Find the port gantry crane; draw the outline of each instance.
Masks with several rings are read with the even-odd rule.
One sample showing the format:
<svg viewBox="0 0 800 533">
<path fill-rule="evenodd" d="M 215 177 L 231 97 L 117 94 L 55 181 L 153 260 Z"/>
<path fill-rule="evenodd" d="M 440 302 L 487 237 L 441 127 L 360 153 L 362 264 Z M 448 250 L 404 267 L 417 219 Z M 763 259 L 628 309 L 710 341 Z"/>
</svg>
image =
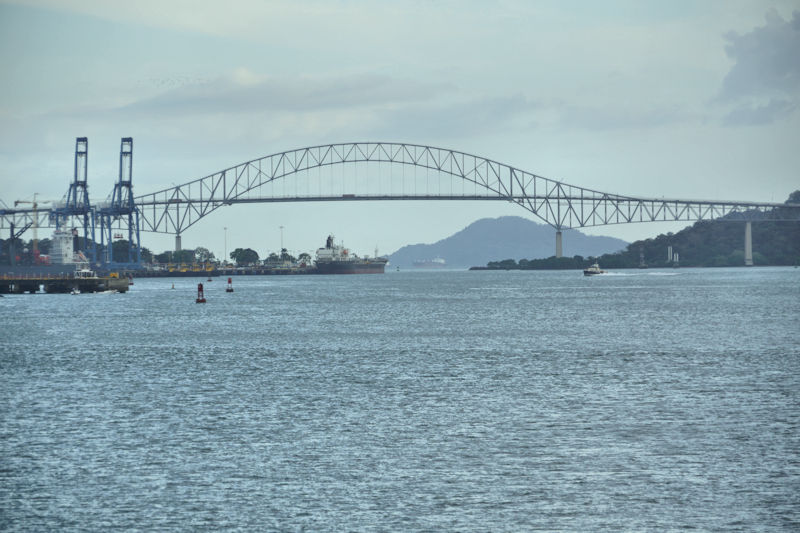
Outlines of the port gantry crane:
<svg viewBox="0 0 800 533">
<path fill-rule="evenodd" d="M 110 196 L 110 201 L 97 209 L 96 214 L 99 219 L 101 238 L 101 244 L 104 248 L 103 263 L 110 267 L 137 268 L 141 263 L 139 221 L 139 213 L 134 202 L 132 183 L 133 138 L 129 137 L 121 138 L 118 180 Z M 122 233 L 112 234 L 115 223 L 119 226 L 123 224 L 127 225 L 127 260 L 122 262 L 116 261 L 113 254 L 113 238 L 122 238 Z"/>
<path fill-rule="evenodd" d="M 73 180 L 69 188 L 64 201 L 58 204 L 50 213 L 50 221 L 55 224 L 56 229 L 62 229 L 73 216 L 82 219 L 83 233 L 83 241 L 79 249 L 84 252 L 94 264 L 97 258 L 97 252 L 95 238 L 95 220 L 94 211 L 89 199 L 88 188 L 88 139 L 84 137 L 77 137 L 76 143 Z"/>
<path fill-rule="evenodd" d="M 98 263 L 95 230 L 99 227 L 101 235 L 101 246 L 104 250 L 100 264 L 107 268 L 139 268 L 141 264 L 139 220 L 139 211 L 134 201 L 132 186 L 132 151 L 133 139 L 129 137 L 122 138 L 121 142 L 118 179 L 108 201 L 96 206 L 91 203 L 88 192 L 88 138 L 77 137 L 75 147 L 73 179 L 65 196 L 60 202 L 38 202 L 35 194 L 33 201 L 19 200 L 14 203 L 14 209 L 10 209 L 4 204 L 0 205 L 0 229 L 8 225 L 11 231 L 10 247 L 12 265 L 15 261 L 13 246 L 14 240 L 29 228 L 34 227 L 34 254 L 38 255 L 38 241 L 37 228 L 54 226 L 58 230 L 67 228 L 76 217 L 83 229 L 83 238 L 75 251 L 84 253 L 94 264 Z M 121 262 L 115 261 L 113 253 L 113 240 L 122 238 L 124 234 L 113 231 L 120 228 L 127 224 L 128 242 L 127 258 Z M 45 203 L 53 203 L 52 209 L 43 210 L 38 208 Z M 32 209 L 18 208 L 19 204 L 32 204 Z"/>
</svg>

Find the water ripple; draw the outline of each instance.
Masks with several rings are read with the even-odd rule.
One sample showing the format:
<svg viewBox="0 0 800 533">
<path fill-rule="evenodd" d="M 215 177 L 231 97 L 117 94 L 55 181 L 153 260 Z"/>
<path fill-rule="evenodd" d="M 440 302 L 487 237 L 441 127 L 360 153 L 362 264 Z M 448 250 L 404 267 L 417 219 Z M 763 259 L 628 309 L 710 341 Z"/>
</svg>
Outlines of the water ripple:
<svg viewBox="0 0 800 533">
<path fill-rule="evenodd" d="M 141 280 L 125 295 L 9 296 L 0 300 L 0 363 L 3 371 L 0 410 L 0 530 L 118 530 L 511 531 L 730 530 L 791 531 L 800 529 L 800 286 L 794 269 L 685 270 L 592 280 L 575 273 L 442 272 L 306 278 L 237 277 L 235 294 L 224 294 L 224 284 L 207 284 L 207 305 L 195 305 L 193 280 Z"/>
</svg>

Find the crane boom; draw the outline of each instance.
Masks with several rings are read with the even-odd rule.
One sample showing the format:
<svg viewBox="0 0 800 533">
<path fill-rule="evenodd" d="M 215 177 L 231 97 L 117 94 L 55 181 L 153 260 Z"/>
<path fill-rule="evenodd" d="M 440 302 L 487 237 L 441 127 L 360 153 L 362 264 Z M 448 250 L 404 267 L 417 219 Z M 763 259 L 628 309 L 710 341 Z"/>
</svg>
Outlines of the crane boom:
<svg viewBox="0 0 800 533">
<path fill-rule="evenodd" d="M 17 200 L 13 203 L 15 207 L 20 204 L 32 204 L 33 220 L 33 253 L 35 257 L 39 257 L 38 248 L 38 215 L 37 210 L 40 202 L 37 201 L 38 193 L 34 193 L 34 197 L 33 201 L 25 200 Z M 49 201 L 41 202 L 42 203 L 50 203 Z"/>
</svg>

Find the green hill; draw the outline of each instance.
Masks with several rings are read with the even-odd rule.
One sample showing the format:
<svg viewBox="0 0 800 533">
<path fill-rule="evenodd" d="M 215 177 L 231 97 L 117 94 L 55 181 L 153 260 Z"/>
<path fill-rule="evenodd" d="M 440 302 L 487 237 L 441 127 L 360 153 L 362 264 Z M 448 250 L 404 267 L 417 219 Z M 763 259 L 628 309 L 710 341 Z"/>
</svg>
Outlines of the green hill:
<svg viewBox="0 0 800 533">
<path fill-rule="evenodd" d="M 554 231 L 549 225 L 541 224 L 518 216 L 506 216 L 497 218 L 488 218 L 477 220 L 462 230 L 433 244 L 415 244 L 404 246 L 389 256 L 392 266 L 411 267 L 415 260 L 432 259 L 436 257 L 443 258 L 449 268 L 463 268 L 485 263 L 499 257 L 510 257 L 516 259 L 527 257 L 544 258 L 554 251 Z M 629 243 L 613 237 L 586 235 L 576 230 L 564 230 L 563 235 L 564 249 L 580 254 L 595 255 L 622 250 Z"/>
</svg>

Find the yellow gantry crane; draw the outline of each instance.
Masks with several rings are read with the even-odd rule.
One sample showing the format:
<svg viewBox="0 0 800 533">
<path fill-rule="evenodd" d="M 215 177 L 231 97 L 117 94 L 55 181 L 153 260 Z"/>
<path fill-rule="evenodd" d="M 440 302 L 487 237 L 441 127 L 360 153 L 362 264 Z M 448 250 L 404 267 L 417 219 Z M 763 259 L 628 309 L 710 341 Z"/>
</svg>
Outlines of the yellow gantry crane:
<svg viewBox="0 0 800 533">
<path fill-rule="evenodd" d="M 40 203 L 51 203 L 48 201 L 42 202 L 38 202 L 37 199 L 38 193 L 34 193 L 33 201 L 23 200 L 17 200 L 13 203 L 15 207 L 21 204 L 32 204 L 33 220 L 33 255 L 38 258 L 38 214 L 37 210 Z"/>
</svg>

